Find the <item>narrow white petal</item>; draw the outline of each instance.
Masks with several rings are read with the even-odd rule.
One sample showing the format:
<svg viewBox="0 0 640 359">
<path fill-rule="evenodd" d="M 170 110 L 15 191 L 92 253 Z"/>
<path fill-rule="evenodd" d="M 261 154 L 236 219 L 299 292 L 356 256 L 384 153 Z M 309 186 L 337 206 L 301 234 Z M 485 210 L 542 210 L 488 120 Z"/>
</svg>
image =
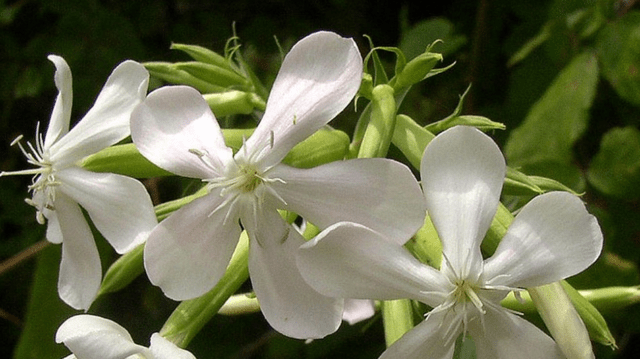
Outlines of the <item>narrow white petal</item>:
<svg viewBox="0 0 640 359">
<path fill-rule="evenodd" d="M 418 325 L 404 335 L 394 343 L 381 355 L 379 359 L 394 359 L 398 358 L 407 359 L 421 359 L 425 358 L 436 359 L 449 359 L 453 357 L 455 341 L 447 345 L 441 335 L 441 326 L 447 326 L 443 322 L 446 318 L 447 312 L 438 312 L 430 315 L 429 318 Z"/>
<path fill-rule="evenodd" d="M 334 33 L 321 31 L 310 35 L 296 43 L 286 56 L 275 81 L 266 105 L 266 111 L 258 127 L 246 144 L 247 152 L 269 165 L 276 164 L 298 143 L 325 125 L 346 107 L 359 89 L 362 76 L 362 59 L 355 42 L 351 39 L 341 37 Z"/>
<path fill-rule="evenodd" d="M 195 89 L 185 86 L 168 86 L 153 91 L 142 104 L 138 106 L 131 116 L 131 133 L 132 139 L 141 154 L 159 167 L 182 176 L 196 178 L 210 178 L 222 175 L 225 164 L 232 160 L 232 152 L 230 148 L 226 147 L 222 133 L 216 119 L 202 96 Z M 205 157 L 209 164 L 202 160 L 193 150 L 207 155 Z"/>
<path fill-rule="evenodd" d="M 157 221 L 151 200 L 145 188 L 139 181 L 125 176 L 108 173 L 93 173 L 74 166 L 58 172 L 57 178 L 60 182 L 60 190 L 78 202 L 88 213 L 96 227 L 120 255 L 127 252 L 145 241 L 148 235 L 155 226 Z"/>
<path fill-rule="evenodd" d="M 78 205 L 62 193 L 58 193 L 54 204 L 63 238 L 62 249 L 62 257 L 58 282 L 58 289 L 60 298 L 73 308 L 87 310 L 95 298 L 101 282 L 102 275 L 99 255 L 90 229 Z"/>
<path fill-rule="evenodd" d="M 484 326 L 477 320 L 471 322 L 469 328 L 470 333 L 475 343 L 477 358 L 482 359 L 511 358 L 536 359 L 543 359 L 564 358 L 557 345 L 549 336 L 532 324 L 525 320 L 504 310 L 497 311 L 488 307 L 484 318 Z"/>
<path fill-rule="evenodd" d="M 401 163 L 386 159 L 357 159 L 353 160 L 333 162 L 310 169 L 298 169 L 283 165 L 276 166 L 267 174 L 271 178 L 280 178 L 283 182 L 277 181 L 272 183 L 272 187 L 286 202 L 285 208 L 299 214 L 315 225 L 324 228 L 341 221 L 347 221 L 359 223 L 381 233 L 391 240 L 399 244 L 404 244 L 424 224 L 425 210 L 424 200 L 419 185 L 410 170 Z"/>
<path fill-rule="evenodd" d="M 287 336 L 300 339 L 321 338 L 336 331 L 341 323 L 342 311 L 342 300 L 323 296 L 310 287 L 303 279 L 298 270 L 295 263 L 295 252 L 305 241 L 297 231 L 286 224 L 276 210 L 265 212 L 260 218 L 262 233 L 269 231 L 268 235 L 261 236 L 260 243 L 252 238 L 250 243 L 249 270 L 251 281 L 262 311 L 266 319 L 274 329 Z"/>
<path fill-rule="evenodd" d="M 157 333 L 153 333 L 151 337 L 150 344 L 150 350 L 153 355 L 153 359 L 195 359 L 195 356 L 189 352 L 176 346 L 175 344 L 167 340 Z"/>
<path fill-rule="evenodd" d="M 45 216 L 47 219 L 47 224 L 46 239 L 50 242 L 56 244 L 61 244 L 63 240 L 63 237 L 59 222 L 55 211 L 52 211 L 45 209 Z"/>
<path fill-rule="evenodd" d="M 225 221 L 227 207 L 214 211 L 223 201 L 218 191 L 197 199 L 186 205 L 158 224 L 150 234 L 144 249 L 144 263 L 147 274 L 151 282 L 162 289 L 166 296 L 175 300 L 184 300 L 197 297 L 205 293 L 215 285 L 224 273 L 240 236 L 240 228 L 237 215 L 232 215 Z"/>
<path fill-rule="evenodd" d="M 405 248 L 386 239 L 378 233 L 358 224 L 342 222 L 328 228 L 310 241 L 301 246 L 297 254 L 297 265 L 304 279 L 319 292 L 332 297 L 345 298 L 389 300 L 404 298 L 416 299 L 434 307 L 441 303 L 450 289 L 446 278 L 438 271 L 418 261 Z"/>
<path fill-rule="evenodd" d="M 66 320 L 58 329 L 55 339 L 57 343 L 63 343 L 77 358 L 84 359 L 123 359 L 138 353 L 145 355 L 149 354 L 148 348 L 133 343 L 132 338 L 126 330 L 118 324 L 110 320 L 92 315 L 76 315 Z"/>
<path fill-rule="evenodd" d="M 496 211 L 505 174 L 505 161 L 498 147 L 492 139 L 473 127 L 457 126 L 441 133 L 426 147 L 421 164 L 421 178 L 428 212 L 442 242 L 444 254 L 455 270 L 479 273 L 482 259 L 479 247 L 481 241 L 489 227 Z M 463 272 L 458 274 L 466 276 Z"/>
<path fill-rule="evenodd" d="M 108 79 L 93 106 L 80 122 L 63 137 L 51 146 L 51 160 L 59 164 L 66 163 L 73 163 L 86 156 L 121 141 L 131 133 L 129 124 L 131 112 L 144 98 L 147 90 L 149 75 L 145 68 L 138 63 L 130 60 L 122 63 L 116 67 Z"/>
<path fill-rule="evenodd" d="M 44 141 L 44 150 L 49 149 L 58 139 L 66 134 L 69 130 L 73 96 L 72 85 L 72 76 L 71 71 L 67 63 L 62 57 L 55 55 L 49 55 L 48 59 L 55 65 L 56 69 L 54 80 L 58 93 L 51 116 L 49 124 Z"/>
<path fill-rule="evenodd" d="M 371 318 L 375 313 L 375 306 L 373 300 L 355 299 L 344 299 L 344 308 L 343 312 L 342 319 L 352 325 L 367 319 Z"/>
<path fill-rule="evenodd" d="M 485 262 L 485 276 L 490 284 L 524 287 L 531 287 L 551 283 L 579 273 L 592 264 L 598 257 L 602 249 L 603 241 L 602 233 L 595 217 L 589 214 L 579 198 L 566 192 L 551 192 L 536 197 L 523 207 L 509 228 L 493 256 Z"/>
</svg>

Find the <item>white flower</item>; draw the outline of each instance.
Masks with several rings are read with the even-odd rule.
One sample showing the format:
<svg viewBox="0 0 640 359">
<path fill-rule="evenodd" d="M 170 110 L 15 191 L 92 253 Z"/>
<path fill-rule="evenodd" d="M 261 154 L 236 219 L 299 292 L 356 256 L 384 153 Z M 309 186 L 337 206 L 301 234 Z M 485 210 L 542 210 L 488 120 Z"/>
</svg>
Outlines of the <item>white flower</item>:
<svg viewBox="0 0 640 359">
<path fill-rule="evenodd" d="M 456 337 L 468 334 L 474 339 L 478 358 L 553 358 L 562 356 L 555 342 L 538 328 L 499 305 L 509 291 L 551 283 L 581 272 L 596 260 L 602 248 L 602 234 L 595 218 L 590 215 L 577 197 L 561 191 L 540 195 L 524 206 L 511 225 L 493 256 L 483 261 L 480 244 L 496 212 L 505 172 L 504 160 L 498 148 L 490 138 L 474 128 L 456 127 L 439 134 L 426 148 L 421 165 L 422 183 L 429 213 L 443 245 L 443 260 L 439 271 L 416 260 L 405 248 L 392 244 L 381 234 L 358 224 L 344 223 L 334 225 L 300 248 L 297 259 L 298 266 L 305 280 L 321 293 L 334 297 L 390 299 L 409 298 L 420 301 L 432 307 L 425 320 L 391 346 L 381 357 L 386 358 L 452 358 Z"/>
<path fill-rule="evenodd" d="M 170 299 L 183 300 L 199 296 L 211 289 L 223 274 L 238 240 L 242 225 L 250 237 L 249 269 L 252 283 L 266 319 L 280 332 L 296 338 L 318 338 L 336 330 L 340 322 L 342 307 L 338 301 L 320 295 L 308 286 L 297 271 L 294 252 L 304 241 L 301 235 L 282 219 L 277 209 L 291 210 L 322 228 L 345 219 L 365 224 L 403 243 L 420 227 L 424 218 L 424 205 L 417 182 L 406 166 L 386 159 L 340 161 L 309 169 L 296 169 L 280 163 L 291 148 L 323 126 L 346 107 L 358 90 L 362 74 L 362 60 L 354 41 L 328 32 L 317 32 L 298 42 L 286 56 L 268 99 L 265 113 L 258 127 L 235 156 L 225 144 L 218 123 L 201 95 L 191 88 L 180 86 L 161 88 L 151 93 L 132 115 L 132 138 L 141 153 L 158 166 L 181 176 L 203 179 L 209 194 L 183 207 L 158 225 L 151 234 L 145 247 L 144 260 L 147 273 L 152 283 L 159 286 Z"/>
<path fill-rule="evenodd" d="M 72 99 L 71 71 L 62 57 L 52 55 L 48 57 L 56 66 L 55 83 L 59 91 L 51 117 L 48 129 L 44 137 L 36 130 L 35 145 L 28 143 L 26 148 L 20 142 L 21 136 L 12 143 L 18 143 L 28 162 L 37 168 L 22 171 L 4 172 L 0 175 L 12 175 L 27 174 L 34 175 L 33 182 L 29 187 L 32 198 L 25 200 L 36 208 L 38 222 L 44 224 L 46 219 L 48 223 L 46 238 L 53 243 L 62 243 L 62 256 L 58 287 L 60 297 L 68 304 L 77 309 L 88 309 L 98 291 L 102 275 L 99 256 L 91 231 L 79 206 L 86 210 L 96 227 L 119 253 L 124 253 L 142 243 L 157 222 L 149 196 L 141 183 L 128 177 L 107 173 L 92 173 L 78 166 L 79 161 L 85 157 L 120 141 L 129 135 L 129 121 L 132 110 L 145 97 L 148 81 L 148 72 L 138 63 L 126 60 L 113 71 L 91 109 L 73 129 L 69 130 Z"/>
<path fill-rule="evenodd" d="M 152 334 L 149 348 L 134 343 L 129 333 L 120 325 L 110 320 L 101 317 L 90 315 L 77 315 L 68 319 L 59 327 L 55 339 L 57 343 L 63 343 L 73 353 L 64 359 L 131 359 L 135 358 L 152 359 L 195 359 L 194 355 L 162 337 L 157 333 Z"/>
</svg>

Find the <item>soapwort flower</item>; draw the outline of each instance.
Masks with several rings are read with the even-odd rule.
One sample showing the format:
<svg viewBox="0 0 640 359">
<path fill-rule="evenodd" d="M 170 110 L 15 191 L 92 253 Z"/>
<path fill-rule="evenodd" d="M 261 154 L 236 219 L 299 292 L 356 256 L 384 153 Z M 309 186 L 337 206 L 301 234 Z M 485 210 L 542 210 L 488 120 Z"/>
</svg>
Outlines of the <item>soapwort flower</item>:
<svg viewBox="0 0 640 359">
<path fill-rule="evenodd" d="M 121 359 L 132 358 L 155 359 L 195 359 L 194 355 L 162 337 L 157 333 L 152 334 L 149 348 L 134 343 L 132 338 L 125 328 L 110 320 L 98 316 L 82 314 L 74 316 L 66 320 L 58 329 L 55 339 L 57 343 L 62 343 L 73 353 L 64 359 Z"/>
<path fill-rule="evenodd" d="M 302 246 L 297 256 L 298 267 L 306 281 L 321 293 L 332 297 L 390 299 L 409 298 L 423 302 L 433 308 L 422 322 L 387 349 L 382 358 L 452 358 L 455 340 L 461 335 L 473 337 L 478 358 L 554 358 L 563 356 L 554 341 L 538 328 L 501 306 L 500 301 L 510 292 L 554 282 L 583 271 L 596 260 L 602 248 L 602 233 L 596 220 L 576 196 L 563 192 L 552 192 L 538 196 L 522 208 L 492 256 L 484 261 L 480 251 L 480 244 L 496 212 L 506 167 L 503 156 L 494 142 L 487 136 L 472 127 L 455 127 L 440 134 L 426 147 L 421 164 L 422 183 L 428 212 L 442 242 L 443 254 L 440 271 L 416 260 L 409 251 L 388 241 L 384 235 L 358 224 L 342 223 L 331 226 L 311 241 Z"/>
<path fill-rule="evenodd" d="M 97 293 L 102 277 L 99 255 L 89 226 L 79 206 L 85 209 L 95 225 L 118 253 L 124 253 L 142 243 L 157 222 L 149 196 L 141 182 L 128 177 L 109 173 L 94 173 L 83 169 L 78 164 L 83 158 L 120 141 L 129 135 L 129 121 L 132 110 L 145 97 L 148 81 L 148 72 L 138 62 L 124 61 L 113 71 L 91 109 L 73 129 L 69 130 L 72 101 L 72 78 L 70 69 L 62 57 L 50 54 L 49 59 L 56 66 L 55 83 L 59 91 L 44 139 L 37 129 L 34 144 L 29 143 L 25 146 L 20 143 L 22 135 L 11 144 L 18 144 L 30 164 L 36 168 L 19 171 L 3 172 L 0 175 L 34 175 L 29 190 L 33 196 L 25 201 L 36 208 L 36 219 L 41 224 L 48 222 L 46 237 L 51 243 L 62 243 L 62 257 L 58 284 L 59 296 L 68 304 L 77 309 L 88 309 Z"/>
<path fill-rule="evenodd" d="M 340 323 L 342 307 L 335 299 L 320 295 L 306 284 L 296 269 L 294 251 L 305 241 L 300 234 L 282 219 L 277 209 L 291 210 L 322 229 L 344 219 L 364 224 L 403 242 L 416 232 L 424 221 L 424 207 L 418 183 L 405 165 L 386 159 L 369 159 L 334 162 L 309 169 L 292 168 L 281 163 L 286 154 L 298 143 L 322 127 L 346 107 L 358 90 L 362 74 L 362 59 L 354 41 L 329 32 L 317 32 L 299 41 L 285 57 L 268 99 L 264 116 L 255 131 L 235 155 L 225 144 L 217 121 L 200 94 L 191 88 L 179 86 L 161 88 L 151 93 L 132 115 L 132 138 L 141 153 L 158 166 L 181 176 L 202 179 L 209 193 L 183 207 L 158 225 L 151 234 L 145 246 L 144 263 L 151 282 L 160 287 L 169 298 L 183 300 L 200 296 L 213 287 L 223 275 L 238 241 L 242 225 L 250 236 L 249 269 L 252 284 L 266 318 L 273 327 L 287 335 L 299 338 L 319 338 L 336 330 Z"/>
</svg>

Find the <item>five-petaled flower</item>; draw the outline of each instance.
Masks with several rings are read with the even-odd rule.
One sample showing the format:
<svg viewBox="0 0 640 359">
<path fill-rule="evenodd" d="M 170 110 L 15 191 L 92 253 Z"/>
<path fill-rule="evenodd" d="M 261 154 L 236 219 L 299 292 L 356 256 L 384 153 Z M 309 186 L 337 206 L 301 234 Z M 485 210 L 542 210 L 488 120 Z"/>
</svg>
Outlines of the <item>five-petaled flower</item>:
<svg viewBox="0 0 640 359">
<path fill-rule="evenodd" d="M 94 173 L 81 168 L 78 164 L 83 158 L 120 141 L 129 135 L 129 119 L 134 107 L 141 102 L 146 94 L 149 75 L 142 65 L 132 61 L 125 61 L 113 71 L 91 109 L 73 129 L 69 130 L 72 100 L 72 80 L 70 68 L 62 57 L 52 55 L 48 57 L 56 67 L 55 82 L 59 92 L 52 113 L 48 129 L 44 137 L 36 130 L 35 146 L 30 143 L 25 147 L 20 142 L 21 136 L 12 143 L 18 145 L 34 169 L 1 173 L 0 175 L 33 175 L 33 183 L 28 187 L 33 196 L 25 201 L 35 207 L 37 221 L 42 224 L 48 222 L 46 237 L 51 243 L 62 243 L 62 256 L 58 285 L 59 295 L 68 304 L 77 309 L 88 309 L 97 294 L 102 276 L 99 254 L 90 229 L 78 204 L 86 210 L 96 227 L 115 249 L 119 253 L 124 253 L 142 243 L 157 222 L 149 195 L 141 183 L 129 177 L 108 173 Z"/>
<path fill-rule="evenodd" d="M 156 359 L 195 359 L 194 355 L 187 351 L 178 347 L 157 333 L 152 334 L 149 348 L 134 343 L 132 338 L 125 328 L 110 320 L 96 316 L 83 314 L 74 316 L 68 319 L 58 328 L 55 339 L 57 343 L 63 343 L 73 353 L 64 359 L 114 359 L 133 358 Z"/>
<path fill-rule="evenodd" d="M 404 335 L 383 354 L 382 358 L 452 358 L 455 340 L 461 335 L 473 337 L 478 358 L 553 358 L 562 356 L 555 342 L 538 328 L 501 306 L 500 301 L 510 292 L 554 282 L 583 271 L 596 260 L 602 248 L 602 233 L 596 220 L 577 197 L 565 192 L 552 192 L 536 197 L 521 209 L 493 255 L 484 261 L 479 246 L 490 226 L 498 205 L 506 167 L 501 151 L 488 136 L 471 127 L 455 127 L 440 134 L 426 147 L 421 164 L 422 185 L 429 215 L 442 242 L 443 254 L 440 271 L 418 261 L 403 247 L 393 244 L 381 234 L 356 223 L 338 223 L 301 247 L 297 257 L 298 266 L 305 280 L 322 294 L 336 297 L 388 299 L 409 298 L 423 302 L 433 308 L 426 316 L 426 320 Z"/>
<path fill-rule="evenodd" d="M 252 283 L 265 317 L 274 328 L 287 335 L 299 338 L 318 338 L 335 331 L 340 324 L 342 309 L 340 301 L 320 295 L 304 282 L 295 265 L 295 251 L 305 240 L 283 220 L 277 209 L 291 210 L 322 228 L 344 220 L 357 222 L 405 242 L 424 222 L 424 207 L 418 183 L 406 166 L 388 159 L 366 159 L 334 162 L 309 169 L 292 168 L 280 162 L 294 146 L 325 125 L 346 107 L 358 90 L 362 75 L 362 59 L 354 41 L 329 32 L 317 32 L 296 43 L 286 56 L 270 93 L 263 118 L 254 132 L 235 155 L 225 144 L 219 125 L 207 104 L 196 90 L 183 86 L 165 87 L 152 92 L 134 112 L 131 121 L 133 141 L 143 155 L 158 166 L 181 176 L 203 179 L 209 194 L 183 207 L 158 225 L 150 235 L 144 251 L 145 268 L 152 283 L 159 286 L 169 298 L 181 300 L 197 297 L 211 289 L 221 277 L 237 244 L 242 225 L 250 236 L 249 270 Z"/>
</svg>

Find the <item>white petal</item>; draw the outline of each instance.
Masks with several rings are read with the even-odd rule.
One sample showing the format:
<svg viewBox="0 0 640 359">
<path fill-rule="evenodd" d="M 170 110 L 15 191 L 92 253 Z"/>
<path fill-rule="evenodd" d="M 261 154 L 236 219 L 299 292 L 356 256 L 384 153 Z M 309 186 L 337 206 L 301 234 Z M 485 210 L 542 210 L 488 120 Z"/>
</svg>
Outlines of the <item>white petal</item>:
<svg viewBox="0 0 640 359">
<path fill-rule="evenodd" d="M 125 176 L 108 173 L 94 173 L 75 167 L 71 167 L 58 172 L 57 178 L 60 182 L 60 190 L 67 194 L 82 206 L 88 213 L 96 227 L 120 255 L 127 252 L 145 241 L 148 235 L 155 226 L 157 221 L 151 200 L 145 188 L 139 181 Z"/>
<path fill-rule="evenodd" d="M 493 256 L 486 261 L 484 271 L 489 284 L 525 287 L 539 286 L 560 280 L 583 271 L 595 261 L 602 250 L 603 238 L 602 233 L 595 217 L 589 214 L 579 198 L 566 192 L 551 192 L 536 197 L 523 207 L 509 228 Z"/>
<path fill-rule="evenodd" d="M 181 208 L 159 224 L 150 234 L 144 249 L 144 265 L 150 281 L 161 288 L 166 296 L 175 300 L 184 300 L 197 297 L 209 291 L 218 281 L 224 273 L 239 239 L 240 229 L 237 216 L 232 215 L 225 221 L 226 207 L 213 212 L 222 202 L 223 198 L 219 196 L 219 190 L 197 199 Z"/>
<path fill-rule="evenodd" d="M 246 150 L 254 158 L 270 165 L 278 163 L 296 144 L 312 134 L 326 124 L 345 108 L 359 89 L 362 76 L 362 58 L 354 41 L 330 32 L 316 32 L 299 41 L 286 56 L 272 88 L 266 107 L 266 111 L 258 127 L 246 144 Z"/>
<path fill-rule="evenodd" d="M 63 237 L 59 222 L 55 211 L 51 211 L 45 208 L 44 212 L 47 219 L 47 226 L 46 237 L 49 242 L 56 244 L 61 244 L 63 240 Z"/>
<path fill-rule="evenodd" d="M 488 307 L 484 318 L 484 328 L 478 320 L 470 322 L 469 331 L 475 343 L 477 358 L 482 359 L 509 358 L 538 359 L 564 358 L 556 344 L 549 336 L 532 324 L 525 320 L 504 310 L 497 311 Z"/>
<path fill-rule="evenodd" d="M 230 148 L 226 147 L 222 133 L 216 119 L 202 96 L 195 89 L 185 86 L 168 86 L 153 91 L 142 104 L 138 106 L 131 116 L 131 136 L 141 154 L 159 167 L 182 176 L 196 178 L 213 178 L 221 175 L 226 164 L 232 160 L 232 152 Z M 209 164 L 204 163 L 192 150 L 207 154 L 206 158 Z"/>
<path fill-rule="evenodd" d="M 304 279 L 319 292 L 329 296 L 341 298 L 372 299 L 387 300 L 405 298 L 416 299 L 434 307 L 441 303 L 450 289 L 446 278 L 438 271 L 418 261 L 405 248 L 386 239 L 378 233 L 358 224 L 342 222 L 328 228 L 313 239 L 301 246 L 297 254 L 297 265 Z"/>
<path fill-rule="evenodd" d="M 131 61 L 125 61 L 116 67 L 108 79 L 93 106 L 80 122 L 56 143 L 51 146 L 51 160 L 58 164 L 73 163 L 86 156 L 121 141 L 131 133 L 129 124 L 131 112 L 144 98 L 147 90 L 149 75 L 145 68 L 137 62 Z"/>
<path fill-rule="evenodd" d="M 323 296 L 310 287 L 302 278 L 295 264 L 295 252 L 305 241 L 299 233 L 293 228 L 286 226 L 286 231 L 276 239 L 272 237 L 267 239 L 263 235 L 260 242 L 252 239 L 250 243 L 249 270 L 251 281 L 262 311 L 269 324 L 277 331 L 287 336 L 300 339 L 321 338 L 336 331 L 341 323 L 342 311 L 342 300 Z M 270 215 L 262 216 L 261 220 L 267 220 L 271 227 L 279 227 L 286 224 L 275 209 Z M 280 228 L 269 228 L 263 225 L 263 229 L 277 230 Z"/>
<path fill-rule="evenodd" d="M 479 273 L 482 259 L 479 246 L 495 215 L 505 174 L 505 161 L 498 147 L 492 139 L 473 127 L 458 126 L 442 132 L 426 147 L 421 164 L 421 172 L 422 184 L 427 204 L 427 210 L 443 244 L 443 252 L 455 270 Z M 466 273 L 457 273 L 465 277 Z"/>
<path fill-rule="evenodd" d="M 354 160 L 333 162 L 310 169 L 298 169 L 282 165 L 275 166 L 267 175 L 271 178 L 279 178 L 286 183 L 275 181 L 270 185 L 286 202 L 285 208 L 299 214 L 322 229 L 341 221 L 347 221 L 359 223 L 381 233 L 398 244 L 403 244 L 424 224 L 425 210 L 424 200 L 417 181 L 409 169 L 403 164 L 387 159 L 356 159 Z"/>
<path fill-rule="evenodd" d="M 167 340 L 157 333 L 153 333 L 151 337 L 151 341 L 150 350 L 153 355 L 154 359 L 195 359 L 195 356 L 189 352 L 176 346 L 175 344 Z"/>
<path fill-rule="evenodd" d="M 91 315 L 76 315 L 66 320 L 58 329 L 55 339 L 57 343 L 62 343 L 69 348 L 76 357 L 82 359 L 123 359 L 137 353 L 144 354 L 150 353 L 146 348 L 135 344 L 127 331 L 117 323 L 107 319 Z"/>
<path fill-rule="evenodd" d="M 62 257 L 58 282 L 58 290 L 61 299 L 75 309 L 88 309 L 95 297 L 100 286 L 102 275 L 99 255 L 90 229 L 78 205 L 62 193 L 57 193 L 54 204 L 63 237 L 62 250 Z"/>
<path fill-rule="evenodd" d="M 344 299 L 344 308 L 343 312 L 342 319 L 352 325 L 367 319 L 371 318 L 375 313 L 375 306 L 373 300 L 353 299 Z"/>
<path fill-rule="evenodd" d="M 72 76 L 71 71 L 67 63 L 62 57 L 55 55 L 49 55 L 48 59 L 55 65 L 56 69 L 54 80 L 58 93 L 44 141 L 44 149 L 46 150 L 61 137 L 67 133 L 69 129 L 73 95 L 72 86 Z"/>
<path fill-rule="evenodd" d="M 435 359 L 449 359 L 453 357 L 455 341 L 447 345 L 440 334 L 441 330 L 442 321 L 446 319 L 446 311 L 430 314 L 429 318 L 418 325 L 404 335 L 394 343 L 381 355 L 379 359 L 392 359 L 396 358 L 409 359 L 413 358 L 418 359 L 426 358 Z"/>
</svg>

